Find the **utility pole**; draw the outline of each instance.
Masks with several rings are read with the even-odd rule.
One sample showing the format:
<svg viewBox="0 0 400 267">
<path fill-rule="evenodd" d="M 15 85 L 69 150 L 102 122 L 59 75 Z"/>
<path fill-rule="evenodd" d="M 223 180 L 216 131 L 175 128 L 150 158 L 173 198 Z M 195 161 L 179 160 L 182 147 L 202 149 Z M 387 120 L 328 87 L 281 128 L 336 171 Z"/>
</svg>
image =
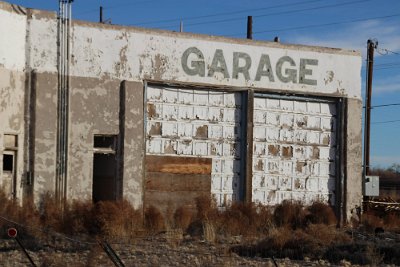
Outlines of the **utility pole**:
<svg viewBox="0 0 400 267">
<path fill-rule="evenodd" d="M 370 134 L 371 114 L 371 110 L 372 88 L 373 68 L 374 54 L 374 50 L 378 47 L 378 42 L 373 40 L 369 39 L 367 43 L 367 57 L 366 80 L 365 109 L 365 113 L 364 136 L 364 177 L 369 175 L 370 161 Z"/>
<path fill-rule="evenodd" d="M 111 24 L 111 19 L 104 19 L 103 12 L 103 8 L 104 10 L 103 6 L 100 6 L 99 13 L 99 22 L 105 24 Z"/>
<path fill-rule="evenodd" d="M 183 21 L 180 21 L 180 32 L 183 32 Z"/>
<path fill-rule="evenodd" d="M 253 23 L 252 16 L 248 16 L 247 25 L 247 39 L 253 39 L 253 31 L 252 33 Z"/>
</svg>

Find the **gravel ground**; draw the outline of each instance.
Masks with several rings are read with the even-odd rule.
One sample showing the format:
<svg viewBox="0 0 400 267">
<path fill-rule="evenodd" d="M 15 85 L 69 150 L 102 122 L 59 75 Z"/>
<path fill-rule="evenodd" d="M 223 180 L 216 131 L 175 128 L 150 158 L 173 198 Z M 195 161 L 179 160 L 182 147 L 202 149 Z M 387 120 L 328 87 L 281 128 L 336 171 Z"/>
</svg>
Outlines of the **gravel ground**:
<svg viewBox="0 0 400 267">
<path fill-rule="evenodd" d="M 167 236 L 165 234 L 150 238 L 139 238 L 134 240 L 117 242 L 110 242 L 112 247 L 126 266 L 272 266 L 356 266 L 347 261 L 343 260 L 338 264 L 334 265 L 324 260 L 314 261 L 307 259 L 300 261 L 295 261 L 288 259 L 275 259 L 254 257 L 252 258 L 242 257 L 230 252 L 230 247 L 236 243 L 241 242 L 236 239 L 217 244 L 211 244 L 203 240 L 195 239 L 189 236 L 177 238 L 173 236 Z M 112 262 L 102 248 L 97 243 L 77 243 L 76 241 L 60 238 L 43 238 L 40 240 L 20 240 L 27 246 L 29 254 L 37 266 L 74 266 L 78 267 L 83 266 L 114 266 Z M 0 266 L 8 267 L 29 266 L 29 262 L 15 241 L 5 238 L 0 240 Z M 381 265 L 384 266 L 396 266 L 394 265 Z M 389 237 L 381 237 L 385 239 Z"/>
<path fill-rule="evenodd" d="M 164 240 L 163 238 L 140 239 L 129 243 L 111 245 L 126 266 L 270 266 L 272 267 L 276 265 L 272 259 L 254 258 L 241 257 L 233 253 L 229 253 L 229 245 L 225 245 L 221 244 L 217 245 L 209 244 L 205 241 L 188 239 L 179 241 Z M 28 252 L 37 266 L 114 266 L 112 262 L 99 245 L 80 245 L 73 249 L 69 244 L 65 244 L 64 248 L 60 249 L 53 246 L 43 246 L 34 250 L 28 250 Z M 29 266 L 29 262 L 14 240 L 2 239 L 0 242 L 0 266 L 8 267 Z M 332 266 L 328 263 L 323 261 L 309 261 L 297 262 L 286 259 L 276 259 L 275 261 L 278 266 Z"/>
</svg>

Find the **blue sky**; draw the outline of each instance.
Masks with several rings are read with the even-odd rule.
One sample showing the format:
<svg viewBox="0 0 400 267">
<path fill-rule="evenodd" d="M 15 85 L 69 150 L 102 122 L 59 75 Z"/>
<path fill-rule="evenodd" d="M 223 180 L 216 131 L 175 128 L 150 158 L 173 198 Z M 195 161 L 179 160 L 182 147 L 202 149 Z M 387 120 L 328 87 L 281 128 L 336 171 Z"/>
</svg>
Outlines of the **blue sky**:
<svg viewBox="0 0 400 267">
<path fill-rule="evenodd" d="M 362 84 L 362 95 L 365 90 L 365 66 L 366 44 L 368 39 L 378 39 L 378 49 L 376 50 L 372 106 L 400 103 L 400 0 L 342 0 L 338 1 L 326 0 L 288 0 L 276 1 L 254 0 L 250 1 L 240 0 L 205 0 L 199 1 L 180 0 L 75 0 L 73 4 L 73 19 L 99 21 L 99 6 L 104 6 L 104 19 L 110 19 L 113 24 L 119 24 L 155 28 L 178 31 L 182 19 L 185 32 L 190 32 L 241 38 L 246 38 L 246 24 L 248 15 L 253 15 L 253 40 L 271 40 L 278 35 L 282 43 L 317 45 L 359 50 L 363 54 Z M 377 107 L 372 110 L 371 141 L 371 165 L 385 167 L 395 163 L 400 164 L 400 104 L 386 107 Z M 9 0 L 8 2 L 39 9 L 58 10 L 58 1 L 54 0 Z"/>
</svg>

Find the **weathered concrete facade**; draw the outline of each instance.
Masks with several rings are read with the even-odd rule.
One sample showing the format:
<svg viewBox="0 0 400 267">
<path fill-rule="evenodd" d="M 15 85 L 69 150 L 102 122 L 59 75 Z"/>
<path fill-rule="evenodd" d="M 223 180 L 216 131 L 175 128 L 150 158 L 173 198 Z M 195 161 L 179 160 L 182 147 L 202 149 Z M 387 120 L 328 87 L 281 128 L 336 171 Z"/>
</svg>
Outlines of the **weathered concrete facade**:
<svg viewBox="0 0 400 267">
<path fill-rule="evenodd" d="M 114 199 L 125 197 L 137 207 L 164 202 L 174 206 L 190 203 L 193 198 L 206 192 L 213 195 L 220 205 L 236 200 L 251 201 L 274 205 L 286 199 L 302 200 L 306 203 L 316 200 L 328 201 L 345 220 L 361 202 L 361 57 L 358 52 L 327 48 L 291 45 L 245 40 L 73 21 L 70 33 L 70 71 L 67 97 L 68 101 L 67 134 L 66 179 L 57 181 L 57 155 L 59 148 L 60 62 L 58 42 L 58 22 L 56 13 L 28 9 L 0 2 L 0 133 L 0 157 L 3 167 L 0 171 L 0 184 L 19 199 L 32 195 L 36 198 L 48 191 L 69 199 Z"/>
</svg>

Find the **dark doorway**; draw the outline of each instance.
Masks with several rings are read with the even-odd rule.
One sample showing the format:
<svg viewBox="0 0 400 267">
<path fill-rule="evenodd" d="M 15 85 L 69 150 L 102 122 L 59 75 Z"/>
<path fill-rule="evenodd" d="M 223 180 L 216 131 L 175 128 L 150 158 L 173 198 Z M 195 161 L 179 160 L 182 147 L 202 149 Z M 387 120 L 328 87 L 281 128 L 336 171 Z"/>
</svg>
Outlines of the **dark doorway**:
<svg viewBox="0 0 400 267">
<path fill-rule="evenodd" d="M 95 153 L 93 163 L 93 190 L 92 197 L 94 202 L 100 201 L 111 200 L 116 200 L 116 187 L 117 163 L 115 155 L 110 153 L 105 154 Z"/>
<path fill-rule="evenodd" d="M 93 165 L 93 179 L 92 198 L 94 202 L 100 201 L 113 200 L 117 200 L 117 178 L 118 174 L 117 169 L 118 164 L 117 161 L 117 136 L 113 135 L 95 135 L 93 142 L 94 146 Z"/>
</svg>

